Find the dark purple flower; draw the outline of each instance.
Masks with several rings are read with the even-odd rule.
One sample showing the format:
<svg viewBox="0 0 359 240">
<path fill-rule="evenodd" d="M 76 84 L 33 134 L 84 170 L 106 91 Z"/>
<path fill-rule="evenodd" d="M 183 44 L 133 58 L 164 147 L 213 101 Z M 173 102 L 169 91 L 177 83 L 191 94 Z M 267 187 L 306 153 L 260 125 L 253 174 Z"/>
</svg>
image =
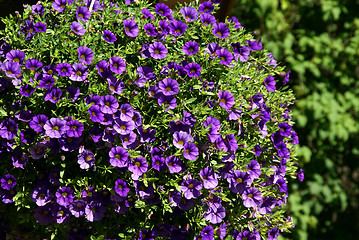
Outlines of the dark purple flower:
<svg viewBox="0 0 359 240">
<path fill-rule="evenodd" d="M 130 19 L 127 19 L 123 21 L 123 25 L 125 30 L 126 35 L 127 35 L 131 37 L 137 37 L 139 32 L 138 26 L 137 25 L 135 21 Z"/>
<path fill-rule="evenodd" d="M 212 15 L 208 13 L 203 13 L 205 14 L 201 14 L 200 17 L 202 24 L 206 26 L 210 24 L 212 24 L 216 22 L 216 18 Z"/>
<path fill-rule="evenodd" d="M 126 149 L 118 146 L 116 147 L 112 147 L 109 153 L 110 160 L 110 164 L 115 167 L 127 167 L 128 165 L 129 158 L 129 154 Z"/>
<path fill-rule="evenodd" d="M 220 22 L 221 23 L 214 23 L 213 26 L 214 27 L 212 31 L 213 34 L 219 38 L 223 38 L 223 39 L 227 38 L 230 34 L 230 30 L 229 29 L 224 23 Z"/>
<path fill-rule="evenodd" d="M 32 130 L 34 129 L 28 128 L 21 130 L 20 134 L 21 140 L 24 144 L 25 143 L 31 144 L 34 140 L 36 135 L 35 131 Z"/>
<path fill-rule="evenodd" d="M 212 143 L 216 141 L 216 140 L 220 135 L 219 136 L 219 131 L 221 127 L 220 121 L 217 119 L 213 117 L 209 116 L 206 120 L 207 121 L 203 122 L 204 127 L 206 127 L 210 126 L 207 135 Z"/>
<path fill-rule="evenodd" d="M 101 202 L 93 201 L 86 205 L 85 209 L 86 219 L 91 222 L 98 221 L 100 221 L 103 217 L 105 213 L 106 209 L 104 205 Z"/>
<path fill-rule="evenodd" d="M 17 134 L 18 127 L 14 120 L 10 119 L 7 119 L 2 122 L 1 121 L 0 128 L 0 136 L 5 139 L 10 140 L 15 139 L 13 138 L 18 135 Z"/>
<path fill-rule="evenodd" d="M 177 156 L 173 156 L 171 155 L 165 159 L 166 164 L 171 174 L 172 173 L 178 173 L 182 171 L 182 167 L 183 163 L 182 162 Z"/>
<path fill-rule="evenodd" d="M 37 206 L 44 206 L 52 200 L 53 196 L 52 192 L 50 190 L 47 186 L 37 186 L 34 190 L 31 196 L 32 200 L 36 203 Z"/>
<path fill-rule="evenodd" d="M 155 6 L 155 12 L 160 15 L 163 16 L 167 16 L 171 14 L 171 10 L 166 4 L 162 3 L 157 3 Z"/>
<path fill-rule="evenodd" d="M 297 172 L 297 177 L 300 182 L 302 182 L 304 179 L 304 174 L 303 169 L 300 169 L 298 173 Z"/>
<path fill-rule="evenodd" d="M 122 197 L 126 197 L 128 193 L 130 190 L 127 185 L 127 184 L 124 180 L 120 179 L 119 179 L 115 182 L 115 188 L 114 186 L 115 191 L 118 195 Z"/>
<path fill-rule="evenodd" d="M 0 67 L 5 73 L 7 77 L 12 78 L 16 78 L 20 73 L 21 75 L 20 64 L 17 62 L 5 62 L 7 63 L 3 63 Z"/>
<path fill-rule="evenodd" d="M 36 32 L 46 32 L 46 24 L 39 22 L 35 24 L 34 27 Z"/>
<path fill-rule="evenodd" d="M 206 167 L 200 171 L 200 176 L 203 182 L 203 187 L 206 189 L 213 189 L 217 187 L 218 185 L 217 174 L 215 174 L 213 169 L 209 167 Z"/>
<path fill-rule="evenodd" d="M 53 138 L 61 138 L 62 135 L 66 133 L 66 129 L 65 127 L 66 121 L 59 118 L 52 118 L 49 120 L 47 120 L 44 126 L 45 133 L 48 137 Z"/>
<path fill-rule="evenodd" d="M 8 175 L 4 175 L 1 179 L 1 187 L 6 190 L 12 190 L 17 183 L 16 178 L 10 174 L 6 174 Z"/>
<path fill-rule="evenodd" d="M 93 122 L 102 122 L 104 119 L 104 114 L 101 112 L 100 107 L 101 106 L 96 105 L 92 105 L 88 110 L 89 114 L 90 112 L 90 117 Z"/>
<path fill-rule="evenodd" d="M 74 197 L 73 190 L 69 187 L 65 187 L 65 186 L 57 190 L 55 195 L 56 197 L 56 202 L 60 205 L 66 207 L 71 203 L 72 203 L 75 196 Z"/>
<path fill-rule="evenodd" d="M 73 32 L 78 35 L 82 36 L 84 35 L 86 31 L 82 24 L 78 22 L 74 21 L 74 23 L 73 21 L 70 27 Z"/>
<path fill-rule="evenodd" d="M 152 36 L 156 36 L 158 34 L 156 28 L 157 27 L 155 27 L 150 23 L 148 23 L 144 25 L 144 30 L 146 31 L 147 35 Z"/>
<path fill-rule="evenodd" d="M 288 149 L 286 145 L 286 143 L 282 142 L 278 142 L 278 143 L 274 145 L 277 150 L 278 156 L 281 157 L 286 157 L 284 158 L 288 157 Z"/>
<path fill-rule="evenodd" d="M 210 224 L 209 226 L 204 227 L 201 232 L 201 236 L 202 238 L 200 239 L 205 240 L 213 240 L 214 238 L 214 233 L 213 228 Z"/>
<path fill-rule="evenodd" d="M 45 101 L 49 101 L 53 103 L 57 103 L 61 97 L 62 95 L 62 90 L 60 88 L 54 87 L 50 89 L 49 89 L 47 93 L 45 94 L 44 99 Z"/>
<path fill-rule="evenodd" d="M 51 89 L 55 82 L 55 80 L 52 76 L 48 75 L 44 75 L 46 76 L 43 76 L 43 78 L 41 78 L 39 85 L 40 88 L 47 89 Z"/>
<path fill-rule="evenodd" d="M 180 14 L 181 12 L 184 17 L 185 21 L 189 22 L 193 22 L 193 21 L 197 20 L 198 16 L 198 12 L 197 12 L 196 8 L 190 7 L 184 7 L 180 9 Z"/>
<path fill-rule="evenodd" d="M 187 28 L 187 24 L 181 21 L 174 21 L 172 22 L 171 22 L 169 26 L 170 34 L 175 36 L 179 36 L 185 33 L 185 32 Z"/>
<path fill-rule="evenodd" d="M 197 42 L 194 41 L 190 41 L 185 43 L 182 49 L 184 53 L 188 55 L 192 55 L 196 54 L 199 50 L 199 46 Z"/>
<path fill-rule="evenodd" d="M 117 99 L 114 96 L 110 95 L 104 95 L 106 96 L 102 96 L 99 103 L 100 107 L 102 113 L 107 114 L 113 114 L 117 112 L 117 109 L 119 106 Z"/>
<path fill-rule="evenodd" d="M 169 192 L 169 200 L 171 204 L 171 206 L 176 206 L 180 209 L 184 211 L 190 210 L 194 205 L 194 203 L 193 199 L 187 199 L 184 197 L 183 197 L 181 193 L 176 190 Z"/>
<path fill-rule="evenodd" d="M 200 12 L 205 13 L 209 13 L 213 11 L 214 9 L 213 3 L 210 1 L 204 1 L 206 2 L 202 2 L 199 7 L 198 10 Z"/>
<path fill-rule="evenodd" d="M 251 162 L 247 165 L 246 169 L 249 169 L 249 171 L 247 171 L 250 176 L 253 180 L 259 178 L 259 177 L 261 174 L 260 165 L 257 161 L 253 160 L 251 160 Z"/>
<path fill-rule="evenodd" d="M 82 63 L 87 64 L 87 65 L 92 64 L 94 54 L 92 50 L 89 48 L 85 46 L 80 46 L 77 50 L 79 59 Z"/>
<path fill-rule="evenodd" d="M 155 170 L 159 171 L 163 171 L 164 169 L 165 160 L 163 156 L 155 155 L 152 158 L 152 166 Z"/>
<path fill-rule="evenodd" d="M 141 10 L 142 13 L 144 18 L 149 18 L 151 20 L 155 20 L 155 19 L 154 15 L 147 9 L 145 8 Z"/>
<path fill-rule="evenodd" d="M 200 65 L 196 63 L 192 62 L 194 63 L 190 63 L 185 66 L 184 69 L 187 73 L 189 77 L 199 77 L 201 75 L 201 71 L 202 69 Z"/>
<path fill-rule="evenodd" d="M 276 200 L 273 196 L 269 197 L 265 196 L 267 197 L 263 197 L 262 205 L 258 206 L 258 212 L 262 214 L 268 214 L 272 212 L 272 208 L 275 206 Z"/>
<path fill-rule="evenodd" d="M 248 57 L 250 53 L 249 49 L 245 46 L 241 46 L 239 42 L 235 43 L 233 43 L 231 44 L 233 51 L 235 60 L 238 61 L 238 59 L 242 62 L 244 62 L 248 60 Z"/>
<path fill-rule="evenodd" d="M 180 149 L 184 149 L 184 145 L 188 142 L 193 140 L 192 136 L 186 132 L 182 131 L 178 131 L 180 132 L 175 132 L 173 135 L 173 145 L 178 148 Z"/>
<path fill-rule="evenodd" d="M 261 193 L 258 189 L 254 187 L 250 187 L 250 188 L 245 189 L 242 195 L 243 203 L 244 206 L 248 208 L 252 207 L 254 208 L 259 206 L 262 202 L 263 201 Z"/>
<path fill-rule="evenodd" d="M 268 66 L 273 66 L 274 69 L 277 65 L 277 62 L 274 58 L 271 52 L 269 52 L 268 56 L 267 54 L 269 61 L 267 63 Z"/>
<path fill-rule="evenodd" d="M 220 62 L 218 63 L 223 64 L 227 66 L 230 65 L 233 59 L 233 55 L 226 49 L 223 48 L 218 50 L 217 49 L 216 54 L 217 54 L 219 59 L 220 59 Z"/>
<path fill-rule="evenodd" d="M 108 30 L 104 30 L 103 33 L 103 39 L 108 42 L 111 43 L 115 42 L 117 39 L 116 37 L 112 32 Z"/>
<path fill-rule="evenodd" d="M 264 82 L 264 86 L 266 87 L 268 91 L 274 92 L 276 89 L 276 85 L 275 87 L 276 83 L 275 80 L 273 76 L 269 75 L 269 76 L 265 78 Z"/>
<path fill-rule="evenodd" d="M 78 157 L 78 161 L 76 161 L 80 164 L 80 168 L 83 169 L 87 169 L 94 165 L 95 161 L 95 157 L 93 153 L 89 150 L 85 149 L 83 152 L 79 153 Z"/>
<path fill-rule="evenodd" d="M 47 147 L 45 144 L 41 143 L 37 143 L 37 144 L 30 148 L 29 151 L 31 155 L 32 158 L 35 159 L 39 159 L 43 157 L 46 153 Z"/>
<path fill-rule="evenodd" d="M 135 180 L 133 183 L 133 185 L 135 188 L 136 194 L 143 199 L 147 199 L 151 198 L 154 194 L 154 189 L 152 184 L 148 184 L 148 186 L 145 185 L 143 181 L 139 181 Z"/>
<path fill-rule="evenodd" d="M 251 51 L 255 51 L 263 49 L 262 48 L 261 40 L 260 39 L 257 43 L 257 41 L 253 41 L 248 40 L 246 41 L 247 43 L 248 47 Z"/>
<path fill-rule="evenodd" d="M 37 59 L 27 59 L 25 63 L 25 68 L 29 69 L 33 72 L 37 69 L 43 66 L 42 62 L 41 62 Z"/>
<path fill-rule="evenodd" d="M 157 31 L 159 35 L 160 36 L 164 36 L 168 34 L 170 30 L 169 27 L 169 23 L 165 20 L 161 20 L 160 22 L 159 20 L 159 25 L 157 29 Z"/>
<path fill-rule="evenodd" d="M 13 163 L 13 166 L 16 168 L 21 168 L 23 169 L 25 167 L 28 160 L 28 157 L 20 151 L 18 151 L 14 153 L 11 158 Z"/>
<path fill-rule="evenodd" d="M 101 60 L 100 62 L 96 64 L 96 67 L 98 71 L 98 74 L 102 77 L 109 77 L 113 74 L 111 72 L 110 74 L 109 63 L 105 60 Z"/>
<path fill-rule="evenodd" d="M 52 7 L 57 11 L 62 13 L 65 10 L 68 0 L 56 0 L 52 3 Z"/>
<path fill-rule="evenodd" d="M 158 104 L 163 107 L 167 109 L 164 111 L 167 111 L 171 109 L 173 109 L 177 107 L 176 98 L 172 96 L 166 96 L 162 94 L 160 94 L 162 95 L 158 97 Z"/>
<path fill-rule="evenodd" d="M 276 227 L 272 228 L 268 233 L 268 237 L 267 240 L 276 240 L 279 235 L 279 231 L 278 227 Z"/>
<path fill-rule="evenodd" d="M 37 223 L 39 223 L 43 225 L 48 225 L 54 222 L 54 217 L 52 214 L 51 207 L 49 203 L 48 205 L 37 207 L 34 211 L 34 217 Z"/>
<path fill-rule="evenodd" d="M 18 62 L 21 66 L 23 63 L 24 58 L 25 60 L 25 53 L 23 51 L 17 50 L 12 50 L 6 53 L 6 57 L 9 61 L 14 62 Z"/>
<path fill-rule="evenodd" d="M 65 224 L 69 222 L 70 220 L 70 212 L 67 207 L 61 206 L 56 204 L 52 210 L 52 215 L 53 215 L 55 219 L 58 224 Z"/>
<path fill-rule="evenodd" d="M 86 202 L 83 200 L 74 200 L 68 207 L 68 208 L 72 215 L 76 217 L 77 218 L 85 216 L 85 210 Z"/>
<path fill-rule="evenodd" d="M 235 24 L 234 29 L 238 29 L 243 27 L 242 26 L 238 19 L 236 17 L 233 16 L 227 20 L 231 23 L 234 23 Z"/>
<path fill-rule="evenodd" d="M 72 85 L 67 87 L 66 86 L 66 90 L 68 95 L 68 99 L 71 99 L 72 97 L 72 101 L 75 102 L 78 98 L 80 94 L 80 89 Z"/>
<path fill-rule="evenodd" d="M 282 78 L 283 85 L 286 85 L 289 81 L 289 76 L 291 72 L 291 70 L 288 71 L 288 72 L 283 75 L 282 76 L 281 74 Z"/>
<path fill-rule="evenodd" d="M 153 142 L 155 139 L 156 130 L 154 129 L 149 128 L 145 128 L 141 126 L 141 127 L 138 128 L 138 132 L 140 136 L 140 142 L 143 143 L 147 142 L 148 143 Z"/>
<path fill-rule="evenodd" d="M 287 122 L 282 122 L 284 123 L 279 123 L 278 126 L 280 130 L 279 129 L 279 134 L 284 137 L 289 137 L 291 136 L 292 128 Z"/>
<path fill-rule="evenodd" d="M 122 74 L 126 69 L 126 64 L 122 58 L 118 57 L 111 57 L 109 61 L 110 65 L 110 70 L 115 73 L 118 74 Z"/>
<path fill-rule="evenodd" d="M 231 177 L 227 178 L 227 182 L 228 180 L 230 190 L 235 193 L 240 193 L 241 195 L 244 191 L 246 189 L 251 185 L 252 181 L 249 174 L 247 172 L 243 172 L 238 170 L 234 170 Z"/>
<path fill-rule="evenodd" d="M 57 65 L 55 69 L 57 72 L 59 76 L 65 76 L 70 77 L 73 73 L 72 66 L 70 64 L 66 63 L 61 63 Z"/>
<path fill-rule="evenodd" d="M 192 161 L 196 160 L 199 154 L 199 152 L 197 146 L 196 147 L 195 143 L 186 143 L 185 142 L 183 150 L 184 148 L 183 157 L 191 161 Z"/>
<path fill-rule="evenodd" d="M 205 220 L 209 221 L 213 224 L 216 224 L 222 222 L 223 219 L 226 215 L 225 208 L 219 203 L 214 202 L 211 206 L 210 205 L 207 211 L 204 215 Z"/>
<path fill-rule="evenodd" d="M 115 123 L 113 127 L 116 131 L 117 132 L 122 135 L 130 134 L 130 132 L 134 130 L 136 126 L 132 120 L 130 121 L 123 121 L 119 118 L 116 118 L 115 121 Z"/>
<path fill-rule="evenodd" d="M 155 59 L 162 59 L 166 57 L 168 52 L 168 51 L 164 44 L 160 42 L 155 42 L 151 44 L 150 44 L 148 49 L 151 56 L 152 57 Z"/>
<path fill-rule="evenodd" d="M 37 14 L 41 16 L 44 14 L 44 6 L 40 4 L 36 5 L 32 5 L 31 8 L 33 14 Z"/>
<path fill-rule="evenodd" d="M 91 13 L 87 7 L 81 6 L 76 10 L 76 14 L 77 20 L 84 20 L 82 21 L 87 22 L 88 19 L 91 18 Z"/>
<path fill-rule="evenodd" d="M 0 45 L 0 55 L 4 57 L 5 57 L 8 52 L 12 50 L 12 48 L 10 44 L 5 41 Z"/>
</svg>

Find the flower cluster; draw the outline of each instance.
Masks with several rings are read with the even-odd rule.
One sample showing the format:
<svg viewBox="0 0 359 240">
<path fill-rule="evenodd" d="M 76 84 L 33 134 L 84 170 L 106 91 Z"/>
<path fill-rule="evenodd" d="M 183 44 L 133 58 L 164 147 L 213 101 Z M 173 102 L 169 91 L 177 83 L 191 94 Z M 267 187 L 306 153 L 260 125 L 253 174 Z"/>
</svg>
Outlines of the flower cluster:
<svg viewBox="0 0 359 240">
<path fill-rule="evenodd" d="M 0 152 L 2 173 L 0 194 L 3 204 L 13 203 L 24 211 L 30 225 L 57 234 L 66 233 L 69 239 L 83 239 L 88 235 L 103 235 L 107 238 L 166 239 L 223 239 L 230 235 L 234 239 L 273 239 L 293 226 L 291 219 L 283 214 L 288 195 L 287 188 L 288 177 L 303 179 L 303 172 L 297 168 L 294 147 L 298 142 L 288 107 L 295 101 L 291 91 L 278 91 L 290 78 L 273 58 L 272 54 L 262 48 L 262 43 L 246 33 L 237 19 L 233 17 L 224 22 L 217 22 L 213 14 L 218 8 L 219 1 L 205 1 L 198 5 L 181 6 L 173 11 L 163 2 L 152 6 L 143 1 L 127 1 L 115 4 L 110 1 L 97 1 L 56 0 L 26 7 L 19 27 L 12 18 L 4 20 L 7 26 L 0 49 L 1 60 L 0 95 Z M 19 216 L 14 214 L 13 221 Z"/>
</svg>

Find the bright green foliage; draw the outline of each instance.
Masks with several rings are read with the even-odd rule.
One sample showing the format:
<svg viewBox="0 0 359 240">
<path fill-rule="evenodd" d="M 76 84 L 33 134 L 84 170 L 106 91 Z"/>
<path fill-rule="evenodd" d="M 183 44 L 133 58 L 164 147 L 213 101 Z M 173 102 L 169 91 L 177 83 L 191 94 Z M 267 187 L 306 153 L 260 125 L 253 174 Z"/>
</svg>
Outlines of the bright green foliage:
<svg viewBox="0 0 359 240">
<path fill-rule="evenodd" d="M 330 0 L 279 0 L 237 0 L 233 13 L 247 30 L 254 31 L 261 36 L 265 47 L 271 51 L 276 60 L 284 62 L 292 71 L 291 77 L 297 97 L 297 103 L 293 110 L 301 146 L 298 152 L 303 163 L 306 177 L 304 184 L 293 187 L 289 198 L 290 210 L 294 218 L 296 239 L 325 239 L 329 237 L 333 239 L 357 239 L 358 233 L 358 199 L 358 158 L 359 152 L 358 141 L 359 125 L 358 121 L 359 105 L 358 89 L 359 67 L 358 63 L 359 51 L 359 0 L 353 0 L 336 1 Z"/>
</svg>

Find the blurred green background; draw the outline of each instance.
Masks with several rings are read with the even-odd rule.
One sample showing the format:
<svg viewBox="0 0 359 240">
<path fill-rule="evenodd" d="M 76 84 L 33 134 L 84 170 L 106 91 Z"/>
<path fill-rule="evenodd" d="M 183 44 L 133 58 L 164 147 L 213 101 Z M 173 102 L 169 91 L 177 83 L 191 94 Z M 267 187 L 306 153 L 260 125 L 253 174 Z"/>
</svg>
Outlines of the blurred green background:
<svg viewBox="0 0 359 240">
<path fill-rule="evenodd" d="M 235 0 L 232 15 L 237 17 L 247 31 L 254 32 L 257 38 L 261 37 L 264 47 L 273 53 L 274 58 L 291 69 L 290 81 L 291 87 L 295 90 L 297 101 L 293 109 L 296 130 L 299 136 L 300 142 L 298 153 L 305 175 L 304 183 L 292 182 L 289 197 L 289 213 L 293 218 L 296 227 L 291 234 L 283 234 L 289 239 L 355 239 L 359 239 L 359 210 L 358 205 L 359 183 L 359 86 L 359 0 L 351 0 Z"/>
</svg>

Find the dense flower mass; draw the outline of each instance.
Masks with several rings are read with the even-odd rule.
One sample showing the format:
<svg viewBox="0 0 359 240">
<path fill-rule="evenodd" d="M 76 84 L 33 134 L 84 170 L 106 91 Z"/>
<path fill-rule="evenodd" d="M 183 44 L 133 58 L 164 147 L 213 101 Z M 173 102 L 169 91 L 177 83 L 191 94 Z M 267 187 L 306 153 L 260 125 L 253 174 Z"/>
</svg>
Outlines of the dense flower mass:
<svg viewBox="0 0 359 240">
<path fill-rule="evenodd" d="M 298 143 L 289 106 L 295 102 L 292 92 L 282 88 L 289 80 L 289 73 L 274 60 L 272 54 L 262 48 L 262 42 L 244 31 L 238 19 L 232 18 L 225 22 L 219 22 L 213 14 L 219 9 L 218 1 L 204 1 L 196 6 L 195 1 L 172 10 L 163 2 L 152 6 L 145 1 L 56 0 L 49 2 L 45 1 L 24 9 L 24 14 L 7 20 L 0 48 L 0 167 L 1 171 L 0 210 L 9 212 L 6 217 L 12 232 L 30 231 L 50 239 L 258 239 L 262 236 L 275 240 L 280 233 L 294 227 L 290 217 L 285 216 L 283 209 L 288 197 L 288 178 L 304 179 L 303 171 L 298 169 L 293 146 Z M 14 31 L 14 25 L 19 27 L 18 33 Z"/>
</svg>

